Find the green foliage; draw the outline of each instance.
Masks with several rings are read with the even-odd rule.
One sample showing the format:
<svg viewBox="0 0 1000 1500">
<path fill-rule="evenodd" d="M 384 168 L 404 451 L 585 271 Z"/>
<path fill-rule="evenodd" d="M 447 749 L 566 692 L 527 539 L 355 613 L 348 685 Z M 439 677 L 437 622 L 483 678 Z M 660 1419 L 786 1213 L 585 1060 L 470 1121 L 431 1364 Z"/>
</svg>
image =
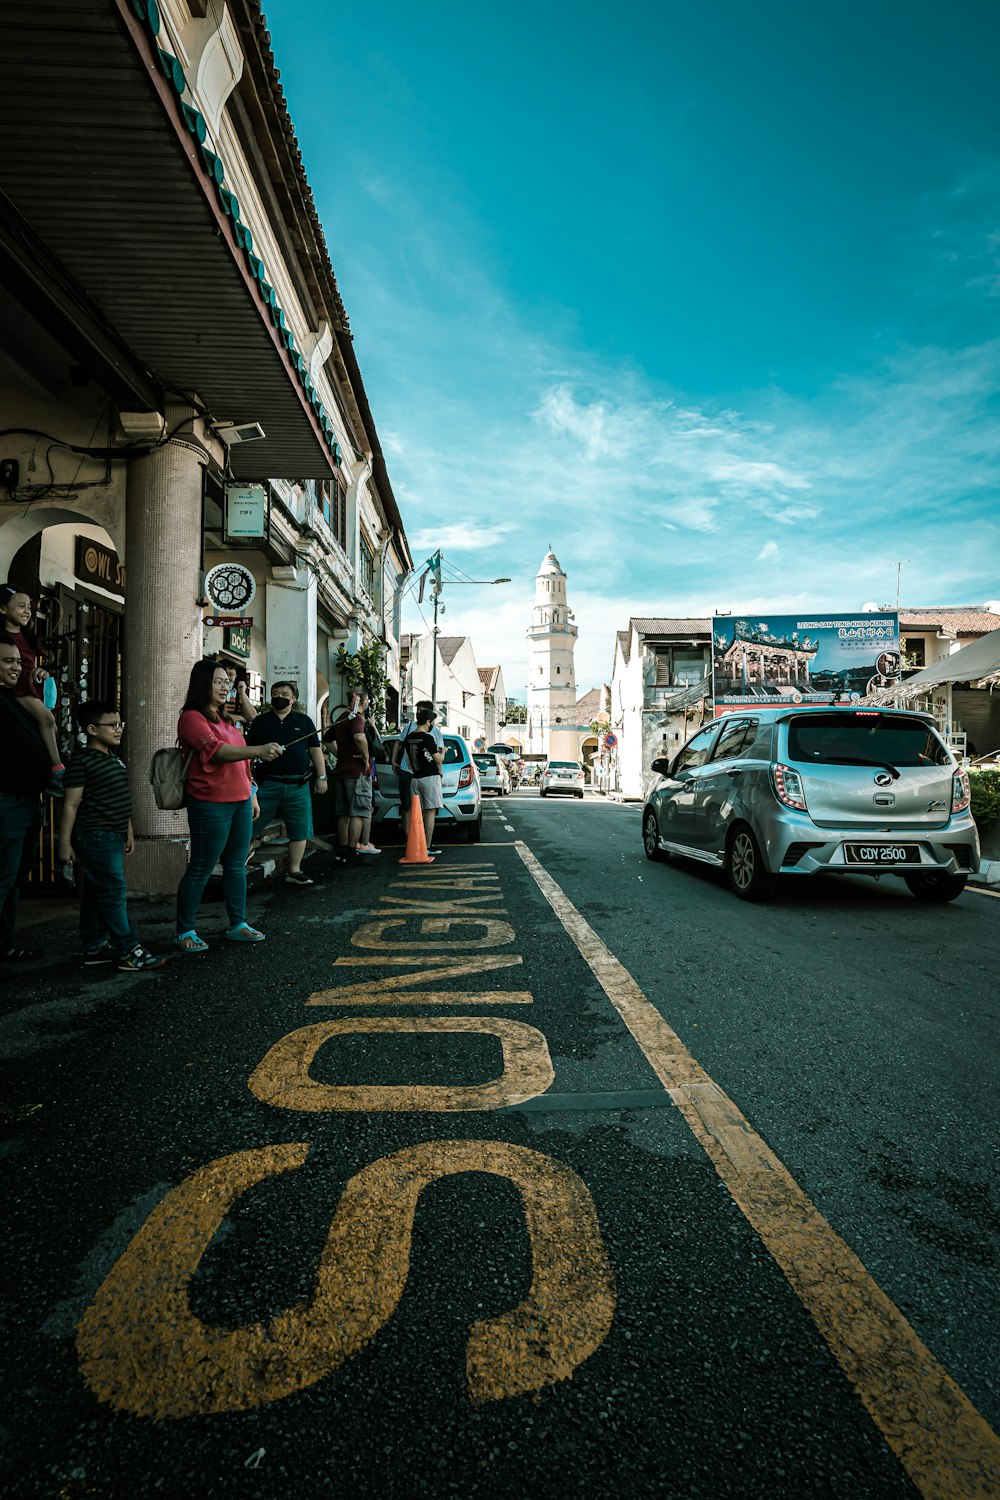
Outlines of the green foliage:
<svg viewBox="0 0 1000 1500">
<path fill-rule="evenodd" d="M 505 724 L 527 724 L 527 710 L 525 705 L 512 700 L 508 700 L 506 705 L 505 720 Z"/>
<path fill-rule="evenodd" d="M 1000 770 L 970 768 L 971 800 L 971 811 L 976 822 L 980 827 L 1000 818 Z"/>
<path fill-rule="evenodd" d="M 345 680 L 348 690 L 365 689 L 371 698 L 369 713 L 378 725 L 384 721 L 385 705 L 385 690 L 389 680 L 384 667 L 384 646 L 377 641 L 350 654 L 342 643 L 339 647 L 337 655 L 337 666 Z"/>
</svg>

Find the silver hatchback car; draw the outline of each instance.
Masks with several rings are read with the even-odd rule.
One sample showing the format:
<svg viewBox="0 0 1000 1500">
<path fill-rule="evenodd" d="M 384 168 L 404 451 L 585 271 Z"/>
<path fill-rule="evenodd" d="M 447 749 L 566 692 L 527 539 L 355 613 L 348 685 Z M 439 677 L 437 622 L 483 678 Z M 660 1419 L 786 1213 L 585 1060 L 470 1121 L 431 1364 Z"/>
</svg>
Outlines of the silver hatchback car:
<svg viewBox="0 0 1000 1500">
<path fill-rule="evenodd" d="M 785 707 L 733 712 L 700 729 L 672 760 L 653 760 L 654 778 L 645 799 L 642 827 L 645 853 L 651 861 L 677 854 L 724 868 L 735 895 L 752 902 L 767 899 L 779 875 L 846 874 L 894 875 L 903 878 L 915 897 L 940 903 L 957 897 L 979 865 L 979 842 L 971 812 L 968 775 L 961 771 L 928 715 L 887 708 L 842 709 Z"/>
</svg>

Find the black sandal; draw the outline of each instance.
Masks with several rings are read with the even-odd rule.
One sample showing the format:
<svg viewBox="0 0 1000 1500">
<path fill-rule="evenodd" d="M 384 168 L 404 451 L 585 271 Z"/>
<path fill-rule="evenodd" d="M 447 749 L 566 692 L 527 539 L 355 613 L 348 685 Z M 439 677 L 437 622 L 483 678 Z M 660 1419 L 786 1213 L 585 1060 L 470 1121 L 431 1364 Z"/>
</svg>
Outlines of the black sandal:
<svg viewBox="0 0 1000 1500">
<path fill-rule="evenodd" d="M 42 956 L 41 950 L 12 948 L 0 958 L 0 963 L 12 963 L 34 961 Z"/>
</svg>

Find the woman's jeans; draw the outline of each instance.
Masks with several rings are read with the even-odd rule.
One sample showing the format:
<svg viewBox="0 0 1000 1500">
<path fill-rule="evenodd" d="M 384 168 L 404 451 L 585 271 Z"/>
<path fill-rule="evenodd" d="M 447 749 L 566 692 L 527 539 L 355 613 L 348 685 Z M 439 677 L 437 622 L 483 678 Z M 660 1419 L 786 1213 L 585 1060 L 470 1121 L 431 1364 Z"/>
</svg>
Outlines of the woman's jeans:
<svg viewBox="0 0 1000 1500">
<path fill-rule="evenodd" d="M 126 955 L 139 943 L 138 934 L 129 917 L 127 906 L 127 891 L 124 870 L 125 834 L 111 831 L 74 831 L 72 841 L 84 876 L 81 895 L 80 916 L 80 935 L 84 951 L 93 951 L 103 946 L 109 939 L 117 955 Z"/>
<path fill-rule="evenodd" d="M 223 872 L 223 893 L 231 929 L 246 921 L 246 864 L 253 827 L 251 797 L 239 802 L 209 802 L 189 795 L 186 799 L 190 836 L 190 860 L 177 892 L 177 935 L 195 930 L 197 912 L 206 886 L 217 864 L 221 861 Z"/>
</svg>

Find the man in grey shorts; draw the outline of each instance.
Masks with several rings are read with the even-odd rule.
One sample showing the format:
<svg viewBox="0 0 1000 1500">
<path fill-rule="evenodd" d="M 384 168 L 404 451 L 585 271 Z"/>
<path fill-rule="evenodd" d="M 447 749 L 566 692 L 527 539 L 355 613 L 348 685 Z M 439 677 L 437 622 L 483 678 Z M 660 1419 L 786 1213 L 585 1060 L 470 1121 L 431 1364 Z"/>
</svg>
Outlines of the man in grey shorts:
<svg viewBox="0 0 1000 1500">
<path fill-rule="evenodd" d="M 411 769 L 411 792 L 417 795 L 422 813 L 427 848 L 431 847 L 437 809 L 443 808 L 443 786 L 441 769 L 444 758 L 444 750 L 438 746 L 431 733 L 435 715 L 430 703 L 421 703 L 418 707 L 417 728 L 406 737 L 404 749 Z"/>
<path fill-rule="evenodd" d="M 358 844 L 363 822 L 372 812 L 372 788 L 369 750 L 359 698 L 355 694 L 348 708 L 324 735 L 325 740 L 333 742 L 337 757 L 333 780 L 333 787 L 338 818 L 339 858 L 341 862 L 359 863 Z"/>
</svg>

